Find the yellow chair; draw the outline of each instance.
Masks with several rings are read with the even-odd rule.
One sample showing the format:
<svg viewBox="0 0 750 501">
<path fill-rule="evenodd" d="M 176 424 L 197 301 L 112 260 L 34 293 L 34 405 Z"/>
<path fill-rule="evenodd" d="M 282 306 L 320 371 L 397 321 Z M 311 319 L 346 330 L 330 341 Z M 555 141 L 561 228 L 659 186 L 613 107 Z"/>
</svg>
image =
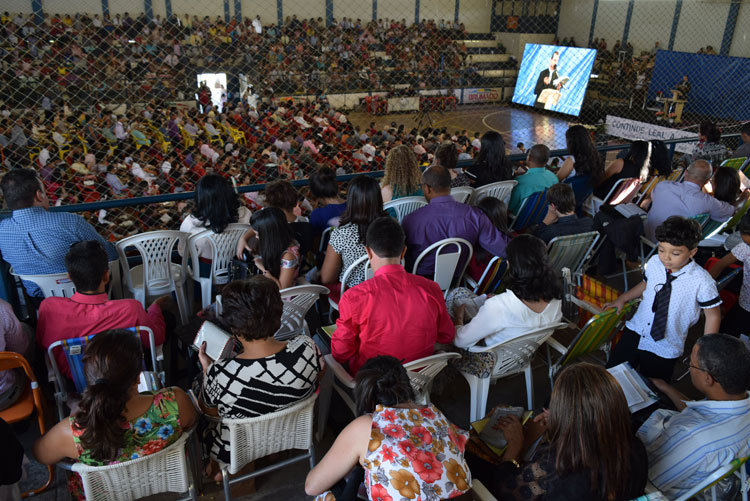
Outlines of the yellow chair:
<svg viewBox="0 0 750 501">
<path fill-rule="evenodd" d="M 184 144 L 184 148 L 189 148 L 195 145 L 195 141 L 190 135 L 182 126 L 178 125 L 180 133 L 182 137 Z"/>
<path fill-rule="evenodd" d="M 224 146 L 224 142 L 220 135 L 219 134 L 211 135 L 204 125 L 204 129 L 207 135 L 210 144 L 217 143 L 223 148 Z"/>
</svg>

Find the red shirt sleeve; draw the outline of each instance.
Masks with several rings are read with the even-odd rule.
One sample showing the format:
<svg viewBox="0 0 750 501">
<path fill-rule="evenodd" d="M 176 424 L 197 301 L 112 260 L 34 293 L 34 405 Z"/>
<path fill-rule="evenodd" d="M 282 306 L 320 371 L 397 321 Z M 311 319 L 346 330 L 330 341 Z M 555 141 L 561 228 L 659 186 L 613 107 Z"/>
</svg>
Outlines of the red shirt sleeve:
<svg viewBox="0 0 750 501">
<path fill-rule="evenodd" d="M 357 308 L 351 304 L 352 294 L 344 294 L 339 301 L 339 317 L 336 324 L 336 329 L 332 335 L 331 346 L 332 356 L 339 362 L 343 364 L 346 363 L 358 353 L 359 345 L 359 323 L 353 316 L 353 312 L 357 311 Z"/>
</svg>

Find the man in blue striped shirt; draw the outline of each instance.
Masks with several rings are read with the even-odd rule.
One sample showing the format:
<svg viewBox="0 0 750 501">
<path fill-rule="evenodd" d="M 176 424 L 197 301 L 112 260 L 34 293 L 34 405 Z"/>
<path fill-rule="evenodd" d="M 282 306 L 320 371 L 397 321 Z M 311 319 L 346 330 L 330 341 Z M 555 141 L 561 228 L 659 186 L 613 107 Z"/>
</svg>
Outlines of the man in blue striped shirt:
<svg viewBox="0 0 750 501">
<path fill-rule="evenodd" d="M 13 169 L 3 176 L 0 186 L 8 208 L 12 210 L 12 216 L 0 221 L 0 252 L 2 259 L 9 263 L 17 274 L 47 274 L 66 272 L 64 258 L 73 243 L 89 240 L 97 240 L 104 245 L 110 261 L 117 259 L 117 253 L 113 245 L 102 238 L 91 225 L 78 215 L 61 212 L 49 212 L 49 202 L 43 183 L 33 169 Z M 34 283 L 24 281 L 27 292 L 32 297 L 44 297 L 41 291 Z"/>
<path fill-rule="evenodd" d="M 661 379 L 653 379 L 654 384 L 671 399 L 678 411 L 656 410 L 636 433 L 646 447 L 649 463 L 649 478 L 656 487 L 671 499 L 681 496 L 704 480 L 713 472 L 733 459 L 750 455 L 750 395 L 747 390 L 750 384 L 750 352 L 739 339 L 723 334 L 707 334 L 698 339 L 689 358 L 684 363 L 688 366 L 693 386 L 706 396 L 706 400 L 690 401 L 673 387 Z"/>
</svg>

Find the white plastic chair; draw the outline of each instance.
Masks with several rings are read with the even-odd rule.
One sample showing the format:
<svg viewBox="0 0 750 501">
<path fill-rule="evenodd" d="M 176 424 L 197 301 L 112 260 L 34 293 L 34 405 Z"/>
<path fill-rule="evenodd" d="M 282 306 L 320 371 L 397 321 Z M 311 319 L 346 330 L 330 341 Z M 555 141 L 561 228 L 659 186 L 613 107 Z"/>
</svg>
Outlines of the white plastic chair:
<svg viewBox="0 0 750 501">
<path fill-rule="evenodd" d="M 531 330 L 520 336 L 488 347 L 474 346 L 470 347 L 468 351 L 473 353 L 494 352 L 497 357 L 492 373 L 489 378 L 480 378 L 474 375 L 461 371 L 470 386 L 470 423 L 482 418 L 485 414 L 490 382 L 508 376 L 523 372 L 525 375 L 528 409 L 533 409 L 533 380 L 530 362 L 537 350 L 553 333 L 556 329 L 568 325 L 564 323 L 557 323 Z"/>
<path fill-rule="evenodd" d="M 283 311 L 281 319 L 281 326 L 274 336 L 278 340 L 282 341 L 293 337 L 300 334 L 309 334 L 309 329 L 305 320 L 306 315 L 312 306 L 316 304 L 321 295 L 330 293 L 326 287 L 319 285 L 302 285 L 284 289 L 280 291 L 283 302 Z"/>
<path fill-rule="evenodd" d="M 313 409 L 317 396 L 314 392 L 311 396 L 283 410 L 257 417 L 244 419 L 208 418 L 211 421 L 220 423 L 229 429 L 230 463 L 221 465 L 225 499 L 231 500 L 230 485 L 255 477 L 308 458 L 311 469 L 315 465 L 313 439 Z M 291 449 L 304 449 L 304 453 L 240 476 L 230 479 L 229 474 L 235 474 L 252 461 L 272 454 Z"/>
<path fill-rule="evenodd" d="M 188 443 L 194 429 L 186 431 L 170 446 L 158 452 L 132 460 L 106 466 L 89 466 L 79 462 L 70 465 L 59 463 L 63 468 L 72 470 L 81 476 L 83 487 L 87 501 L 128 501 L 165 492 L 189 493 L 184 499 L 197 500 L 187 449 Z"/>
<path fill-rule="evenodd" d="M 341 282 L 341 297 L 347 288 L 346 285 L 351 274 L 360 266 L 365 266 L 365 280 L 372 278 L 374 274 L 369 262 L 368 256 L 366 254 L 354 262 L 346 269 Z M 329 297 L 329 304 L 332 309 L 338 310 L 338 304 L 333 299 Z"/>
<path fill-rule="evenodd" d="M 434 253 L 435 255 L 435 262 L 433 280 L 438 283 L 442 291 L 446 294 L 454 281 L 454 276 L 459 282 L 464 274 L 467 266 L 473 255 L 473 248 L 471 243 L 464 239 L 458 238 L 447 238 L 434 243 L 422 251 L 415 261 L 413 268 L 412 273 L 416 275 L 423 258 Z M 465 251 L 467 255 L 461 266 L 460 273 L 456 274 Z M 450 246 L 454 249 L 449 252 L 443 252 L 443 249 Z"/>
<path fill-rule="evenodd" d="M 400 224 L 402 223 L 405 216 L 417 210 L 418 209 L 427 205 L 426 199 L 422 196 L 415 196 L 411 197 L 405 197 L 390 201 L 384 204 L 384 210 L 393 209 L 396 213 L 396 218 Z"/>
<path fill-rule="evenodd" d="M 451 195 L 457 202 L 462 203 L 467 203 L 471 198 L 473 196 L 474 190 L 472 187 L 466 186 L 457 187 L 451 188 Z"/>
<path fill-rule="evenodd" d="M 470 201 L 470 205 L 475 205 L 482 199 L 486 197 L 494 197 L 504 202 L 507 206 L 509 202 L 513 188 L 518 184 L 516 180 L 509 180 L 492 183 L 475 189 Z"/>
<path fill-rule="evenodd" d="M 435 378 L 447 364 L 450 359 L 460 358 L 460 354 L 453 352 L 443 352 L 402 364 L 406 370 L 416 397 L 415 402 L 424 405 L 429 405 L 431 387 Z M 324 356 L 327 369 L 327 373 L 323 380 L 323 385 L 330 385 L 336 391 L 353 414 L 356 415 L 356 407 L 353 397 L 353 391 L 355 387 L 355 379 L 330 353 Z M 330 388 L 321 388 L 321 401 L 318 414 L 319 432 L 324 429 L 329 412 L 330 396 Z M 332 373 L 332 377 L 328 376 L 328 372 Z"/>
<path fill-rule="evenodd" d="M 188 320 L 188 307 L 185 286 L 187 276 L 186 269 L 186 258 L 182 260 L 182 264 L 172 263 L 172 253 L 175 248 L 184 248 L 188 235 L 184 232 L 169 230 L 142 233 L 125 238 L 115 243 L 123 269 L 126 289 L 146 308 L 148 298 L 175 292 L 182 324 L 186 324 Z M 142 259 L 142 264 L 130 268 L 125 251 L 130 247 L 135 247 Z"/>
<path fill-rule="evenodd" d="M 229 280 L 232 259 L 235 255 L 238 241 L 251 227 L 249 224 L 235 223 L 227 225 L 223 232 L 218 234 L 209 229 L 188 236 L 187 244 L 191 261 L 191 265 L 187 267 L 188 272 L 192 279 L 200 284 L 203 309 L 211 304 L 212 296 L 212 286 L 226 284 Z M 200 277 L 199 252 L 198 245 L 199 241 L 207 241 L 211 249 L 211 269 L 208 277 Z"/>
<path fill-rule="evenodd" d="M 23 275 L 15 273 L 11 268 L 10 274 L 24 281 L 34 282 L 42 292 L 45 298 L 50 297 L 71 297 L 76 291 L 75 286 L 72 281 L 68 276 L 67 272 L 53 274 L 31 275 Z"/>
</svg>

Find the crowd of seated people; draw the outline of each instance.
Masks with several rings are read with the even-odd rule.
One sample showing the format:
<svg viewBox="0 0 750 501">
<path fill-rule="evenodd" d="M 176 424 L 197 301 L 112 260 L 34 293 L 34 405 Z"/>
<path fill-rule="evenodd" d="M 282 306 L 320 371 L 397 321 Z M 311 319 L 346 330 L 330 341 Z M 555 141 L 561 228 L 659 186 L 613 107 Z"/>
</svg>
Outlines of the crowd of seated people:
<svg viewBox="0 0 750 501">
<path fill-rule="evenodd" d="M 467 63 L 465 46 L 458 40 L 467 34 L 462 24 L 430 20 L 410 24 L 404 19 L 355 20 L 347 18 L 326 23 L 320 18 L 302 19 L 287 17 L 283 24 L 262 24 L 260 17 L 228 20 L 185 15 L 163 19 L 158 15 L 149 20 L 144 14 L 132 17 L 129 13 L 101 16 L 82 13 L 71 16 L 45 13 L 40 25 L 29 15 L 4 13 L 0 22 L 0 36 L 7 65 L 3 65 L 4 83 L 39 84 L 26 86 L 48 102 L 65 91 L 73 102 L 110 101 L 120 102 L 125 94 L 140 101 L 148 98 L 188 100 L 193 98 L 194 75 L 217 69 L 241 72 L 265 95 L 319 91 L 330 92 L 367 89 L 391 89 L 395 84 L 409 83 L 415 87 L 443 85 L 458 87 L 473 75 Z M 22 103 L 29 97 L 11 92 L 13 99 Z M 200 91 L 201 104 L 208 104 L 207 96 Z"/>
<path fill-rule="evenodd" d="M 573 125 L 566 136 L 572 155 L 551 178 L 545 174 L 548 151 L 542 144 L 527 149 L 525 181 L 516 185 L 524 199 L 537 176 L 540 190 L 547 190 L 548 212 L 541 224 L 520 235 L 508 230 L 506 203 L 488 196 L 475 207 L 456 201 L 449 193 L 455 178 L 448 171 L 463 143 L 475 149 L 468 135 L 437 132 L 407 146 L 402 139 L 381 156 L 388 175 L 381 183 L 366 174 L 353 178 L 344 197 L 329 165 L 315 170 L 310 193 L 319 215 L 317 229 L 300 214 L 312 207 L 287 179 L 269 183 L 263 195 L 249 200 L 232 192 L 231 178 L 218 169 L 196 179 L 196 199 L 183 224 L 187 232 L 207 228 L 220 233 L 228 224 L 243 220 L 253 227 L 237 243 L 237 257 L 252 261 L 259 276 L 223 288 L 224 321 L 243 347 L 233 358 L 213 362 L 202 350 L 199 401 L 207 415 L 245 417 L 269 413 L 303 399 L 315 389 L 322 366 L 318 349 L 327 350 L 357 380 L 358 416 L 335 443 L 329 455 L 346 454 L 346 462 L 325 458 L 307 479 L 306 490 L 311 495 L 346 492 L 352 466 L 362 465 L 370 498 L 429 491 L 440 481 L 440 498 L 462 495 L 478 477 L 501 497 L 541 488 L 577 499 L 629 499 L 642 492 L 646 468 L 653 484 L 675 496 L 685 492 L 729 459 L 750 453 L 746 436 L 750 355 L 740 341 L 721 333 L 720 298 L 713 277 L 693 259 L 702 236 L 699 223 L 691 218 L 705 207 L 717 209 L 709 215 L 720 221 L 734 214 L 742 186 L 737 173 L 699 159 L 689 164 L 682 182 L 664 180 L 655 185 L 644 229 L 659 249 L 649 261 L 644 281 L 622 294 L 611 306 L 620 309 L 629 299 L 643 299 L 609 356 L 608 366 L 629 362 L 674 402 L 675 411 L 657 410 L 633 437 L 623 394 L 601 368 L 576 365 L 558 375 L 548 414 L 542 413 L 534 431 L 509 418 L 501 422 L 510 445 L 500 467 L 473 460 L 463 437 L 436 408 L 416 405 L 409 390 L 397 391 L 403 376 L 383 354 L 404 363 L 431 355 L 437 347 L 459 352 L 471 363 L 466 347 L 513 339 L 529 328 L 558 321 L 561 315 L 559 275 L 548 265 L 546 244 L 552 237 L 590 231 L 594 222 L 577 214 L 578 187 L 588 196 L 617 174 L 652 177 L 664 172 L 651 161 L 654 144 L 634 142 L 627 154 L 607 169 L 587 130 Z M 155 452 L 139 444 L 140 433 L 117 435 L 100 428 L 97 404 L 134 425 L 154 411 L 168 421 L 160 425 L 162 445 L 167 447 L 196 417 L 182 407 L 183 394 L 175 389 L 163 390 L 158 398 L 141 398 L 124 382 L 133 375 L 109 372 L 105 350 L 127 335 L 133 357 L 141 357 L 141 345 L 132 333 L 116 329 L 153 321 L 155 330 L 167 331 L 159 300 L 145 311 L 137 303 L 123 321 L 117 317 L 130 303 L 106 300 L 108 245 L 81 218 L 52 213 L 42 176 L 35 169 L 12 169 L 0 183 L 13 215 L 0 223 L 0 250 L 4 259 L 34 268 L 22 249 L 43 251 L 50 267 L 69 273 L 79 291 L 73 298 L 40 299 L 37 343 L 46 347 L 50 313 L 76 325 L 75 333 L 110 329 L 107 346 L 86 353 L 88 386 L 78 409 L 41 440 L 34 451 L 38 460 L 50 464 L 66 456 L 97 465 L 125 459 L 119 451 Z M 427 260 L 412 274 L 416 255 L 430 244 L 449 237 L 463 237 L 479 252 L 474 266 L 481 270 L 492 256 L 508 259 L 507 291 L 490 298 L 467 324 L 465 311 L 432 280 L 436 262 Z M 273 338 L 284 308 L 278 291 L 300 283 L 304 272 L 317 265 L 321 272 L 306 275 L 337 293 L 338 319 L 329 342 L 304 335 L 282 343 Z M 480 148 L 465 180 L 478 186 L 515 177 L 501 135 L 490 133 L 476 140 Z M 702 334 L 688 361 L 693 385 L 709 399 L 685 406 L 672 386 L 677 361 L 687 352 L 687 331 L 698 323 L 701 312 L 706 316 Z M 226 461 L 225 430 L 213 427 L 203 435 L 208 476 L 219 474 L 213 462 Z M 385 196 L 423 195 L 427 204 L 399 222 L 383 210 Z M 701 444 L 720 434 L 727 447 L 705 456 L 706 468 L 684 464 Z M 342 295 L 343 272 L 361 256 L 367 256 L 374 276 L 368 279 L 363 267 L 352 274 Z M 410 466 L 391 471 L 369 470 L 397 451 Z M 546 434 L 548 442 L 523 462 L 527 433 Z M 250 409 L 243 405 L 258 385 L 269 385 L 264 393 L 270 400 Z M 717 423 L 732 419 L 732 432 L 702 430 L 697 424 L 701 418 Z M 293 372 L 298 383 L 274 387 L 282 378 L 269 375 L 269 369 Z M 618 433 L 606 433 L 589 420 L 599 421 L 605 415 L 618 422 Z M 257 385 L 234 385 L 225 378 L 244 370 Z M 390 444 L 408 426 L 412 444 Z M 316 244 L 321 228 L 333 227 L 327 245 Z M 576 455 L 569 444 L 583 437 L 587 446 Z M 441 431 L 413 432 L 417 420 Z M 55 224 L 70 230 L 50 237 L 46 229 Z M 620 455 L 612 458 L 608 440 L 616 440 Z M 18 326 L 10 321 L 7 335 L 18 337 Z M 684 474 L 673 476 L 674 464 L 685 465 Z M 116 388 L 121 394 L 116 402 L 105 401 Z M 326 252 L 311 261 L 306 256 L 322 248 Z M 736 249 L 734 260 L 745 261 L 744 250 Z M 672 420 L 685 421 L 677 435 Z M 597 384 L 605 398 L 591 396 Z M 12 400 L 14 393 L 6 390 L 0 396 Z M 498 328 L 486 328 L 488 315 Z M 170 343 L 168 331 L 158 341 Z"/>
</svg>

